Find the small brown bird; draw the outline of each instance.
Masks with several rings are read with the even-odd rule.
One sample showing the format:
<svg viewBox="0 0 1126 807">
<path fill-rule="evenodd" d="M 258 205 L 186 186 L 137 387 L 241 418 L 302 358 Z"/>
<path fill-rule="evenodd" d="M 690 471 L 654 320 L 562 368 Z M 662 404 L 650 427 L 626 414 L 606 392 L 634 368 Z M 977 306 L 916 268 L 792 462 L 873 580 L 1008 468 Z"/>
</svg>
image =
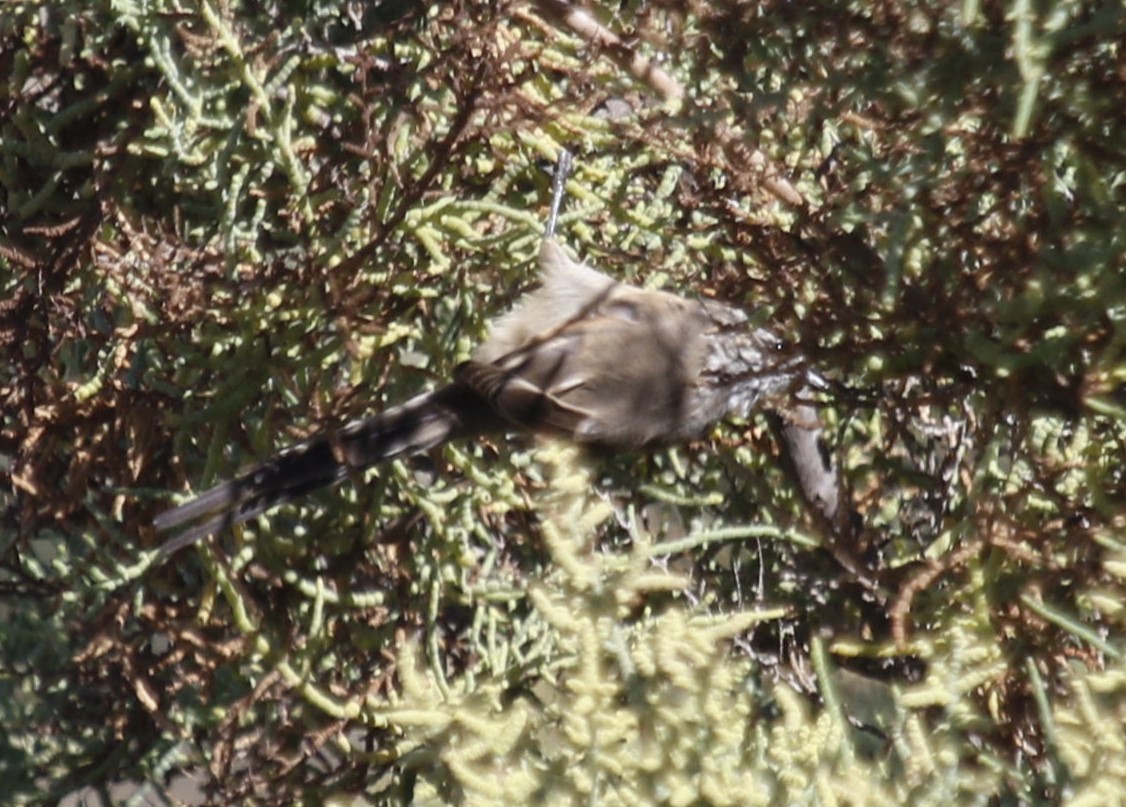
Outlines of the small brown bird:
<svg viewBox="0 0 1126 807">
<path fill-rule="evenodd" d="M 746 415 L 761 399 L 803 387 L 812 380 L 802 361 L 767 330 L 752 326 L 742 310 L 711 301 L 697 301 L 622 284 L 570 258 L 552 236 L 566 167 L 558 169 L 552 213 L 539 255 L 543 285 L 496 322 L 488 339 L 456 371 L 451 384 L 287 450 L 157 517 L 153 525 L 161 532 L 186 527 L 161 547 L 167 555 L 206 535 L 244 521 L 310 491 L 340 481 L 352 473 L 396 456 L 424 451 L 459 437 L 516 431 L 556 435 L 611 452 L 641 450 L 689 440 L 726 415 Z"/>
</svg>

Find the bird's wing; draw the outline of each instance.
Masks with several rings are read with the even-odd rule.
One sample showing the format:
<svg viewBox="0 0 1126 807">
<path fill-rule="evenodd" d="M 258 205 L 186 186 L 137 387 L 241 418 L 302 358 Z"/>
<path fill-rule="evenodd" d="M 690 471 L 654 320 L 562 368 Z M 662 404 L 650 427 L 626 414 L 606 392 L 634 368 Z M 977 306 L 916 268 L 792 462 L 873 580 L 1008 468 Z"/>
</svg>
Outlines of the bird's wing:
<svg viewBox="0 0 1126 807">
<path fill-rule="evenodd" d="M 455 379 L 477 393 L 503 419 L 517 426 L 534 431 L 556 433 L 574 438 L 581 430 L 583 423 L 591 418 L 592 413 L 567 403 L 559 397 L 558 390 L 546 389 L 499 365 L 470 360 L 463 363 L 455 370 Z"/>
</svg>

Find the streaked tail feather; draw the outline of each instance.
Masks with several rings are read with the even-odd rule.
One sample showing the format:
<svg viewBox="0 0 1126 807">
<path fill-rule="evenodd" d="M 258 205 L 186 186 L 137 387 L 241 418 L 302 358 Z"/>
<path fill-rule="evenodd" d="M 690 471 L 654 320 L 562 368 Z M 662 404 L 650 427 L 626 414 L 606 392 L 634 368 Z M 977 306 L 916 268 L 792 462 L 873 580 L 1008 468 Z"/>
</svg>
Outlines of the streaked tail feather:
<svg viewBox="0 0 1126 807">
<path fill-rule="evenodd" d="M 454 384 L 433 392 L 424 394 L 374 416 L 352 423 L 331 436 L 322 436 L 288 449 L 241 474 L 233 480 L 219 484 L 192 500 L 158 515 L 153 523 L 158 531 L 169 531 L 185 525 L 191 525 L 161 546 L 161 554 L 167 556 L 205 536 L 245 521 L 313 490 L 336 483 L 350 474 L 385 460 L 430 449 L 454 438 L 487 430 L 491 424 L 491 417 L 480 398 L 463 386 Z"/>
</svg>

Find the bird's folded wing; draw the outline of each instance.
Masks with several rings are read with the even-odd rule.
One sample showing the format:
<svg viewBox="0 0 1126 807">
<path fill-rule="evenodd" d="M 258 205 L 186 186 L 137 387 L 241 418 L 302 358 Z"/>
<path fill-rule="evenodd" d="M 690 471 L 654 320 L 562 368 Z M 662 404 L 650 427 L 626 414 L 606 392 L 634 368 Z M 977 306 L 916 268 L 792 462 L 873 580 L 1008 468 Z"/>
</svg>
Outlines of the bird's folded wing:
<svg viewBox="0 0 1126 807">
<path fill-rule="evenodd" d="M 582 425 L 591 417 L 591 413 L 562 401 L 557 395 L 497 365 L 471 360 L 463 363 L 455 369 L 455 378 L 481 396 L 498 415 L 513 424 L 536 432 L 553 432 L 573 437 L 580 433 Z"/>
</svg>

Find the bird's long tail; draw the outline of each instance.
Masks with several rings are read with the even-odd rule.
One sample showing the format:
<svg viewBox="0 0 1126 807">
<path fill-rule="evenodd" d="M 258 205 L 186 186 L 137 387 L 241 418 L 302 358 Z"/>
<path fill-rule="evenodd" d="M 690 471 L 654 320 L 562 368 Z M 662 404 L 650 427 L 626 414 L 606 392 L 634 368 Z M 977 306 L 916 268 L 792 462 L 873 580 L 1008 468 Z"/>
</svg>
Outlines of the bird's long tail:
<svg viewBox="0 0 1126 807">
<path fill-rule="evenodd" d="M 338 482 L 351 473 L 398 456 L 424 451 L 455 438 L 488 430 L 494 423 L 487 406 L 477 395 L 463 385 L 455 384 L 415 397 L 405 403 L 349 425 L 332 435 L 321 436 L 286 450 L 176 508 L 161 513 L 153 522 L 156 530 L 165 532 L 189 525 L 160 547 L 165 557 L 202 538 L 249 519 L 311 491 Z"/>
</svg>

